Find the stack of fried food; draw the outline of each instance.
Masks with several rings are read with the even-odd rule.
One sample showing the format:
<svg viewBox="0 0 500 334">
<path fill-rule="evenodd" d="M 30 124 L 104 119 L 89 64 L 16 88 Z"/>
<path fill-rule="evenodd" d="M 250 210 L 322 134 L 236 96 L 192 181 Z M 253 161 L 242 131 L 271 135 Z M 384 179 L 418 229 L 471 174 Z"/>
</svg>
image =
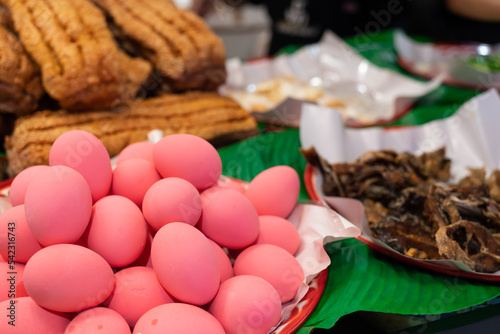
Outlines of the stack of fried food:
<svg viewBox="0 0 500 334">
<path fill-rule="evenodd" d="M 140 101 L 119 111 L 95 111 L 83 113 L 70 113 L 64 110 L 39 112 L 25 117 L 16 126 L 12 135 L 7 137 L 5 145 L 9 159 L 10 171 L 14 175 L 26 168 L 33 165 L 47 164 L 51 145 L 62 133 L 77 129 L 84 130 L 97 136 L 103 143 L 111 156 L 116 155 L 130 143 L 146 140 L 151 129 L 157 129 L 162 131 L 164 136 L 175 133 L 189 133 L 208 139 L 216 147 L 225 143 L 238 141 L 255 134 L 255 120 L 233 100 L 211 92 L 189 92 L 181 94 L 169 94 Z"/>
<path fill-rule="evenodd" d="M 21 115 L 29 113 L 35 110 L 43 93 L 38 67 L 34 64 L 13 32 L 7 28 L 7 16 L 0 16 L 0 111 Z"/>
<path fill-rule="evenodd" d="M 256 132 L 256 124 L 234 103 L 231 108 L 219 107 L 228 104 L 227 99 L 214 93 L 226 78 L 224 45 L 199 16 L 191 12 L 177 8 L 170 0 L 0 0 L 0 117 L 10 119 L 8 115 L 14 115 L 17 119 L 11 136 L 6 141 L 8 158 L 17 166 L 27 167 L 30 163 L 17 161 L 27 159 L 22 143 L 26 132 L 16 129 L 30 127 L 34 123 L 43 128 L 46 122 L 52 122 L 55 132 L 80 124 L 85 117 L 93 121 L 97 116 L 96 112 L 105 112 L 109 123 L 114 122 L 127 128 L 131 118 L 141 124 L 141 132 L 161 126 L 165 133 L 176 131 L 190 132 L 210 140 L 225 138 L 240 138 Z M 177 110 L 179 100 L 192 107 L 188 113 L 178 113 L 178 123 L 171 123 L 171 110 Z M 214 120 L 198 133 L 195 124 L 197 118 Z M 47 144 L 48 139 L 33 131 L 29 140 Z M 131 136 L 129 140 L 146 140 L 145 136 Z M 219 129 L 216 119 L 225 122 L 230 119 L 236 123 L 221 123 Z M 20 168 L 14 166 L 10 174 L 14 175 Z M 191 93 L 209 91 L 210 95 Z M 171 101 L 176 101 L 173 107 Z"/>
<path fill-rule="evenodd" d="M 495 272 L 500 270 L 500 170 L 495 170 L 487 177 L 484 169 L 470 169 L 469 174 L 456 183 L 449 182 L 451 162 L 446 156 L 445 148 L 419 155 L 408 153 L 399 154 L 391 150 L 371 151 L 366 153 L 354 162 L 330 164 L 312 148 L 301 151 L 308 162 L 320 169 L 323 179 L 322 191 L 328 196 L 340 196 L 358 199 L 363 202 L 368 223 L 373 235 L 402 254 L 421 259 L 448 259 L 460 261 L 473 270 L 479 272 Z"/>
</svg>

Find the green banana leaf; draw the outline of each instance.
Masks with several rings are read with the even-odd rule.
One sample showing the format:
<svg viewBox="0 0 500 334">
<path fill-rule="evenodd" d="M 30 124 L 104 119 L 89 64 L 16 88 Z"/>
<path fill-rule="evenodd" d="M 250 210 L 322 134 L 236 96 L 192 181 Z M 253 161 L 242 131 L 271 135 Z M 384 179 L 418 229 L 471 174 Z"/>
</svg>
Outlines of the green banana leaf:
<svg viewBox="0 0 500 334">
<path fill-rule="evenodd" d="M 442 314 L 452 312 L 483 303 L 500 295 L 500 283 L 482 282 L 462 279 L 427 271 L 395 261 L 371 250 L 368 246 L 354 239 L 349 239 L 325 245 L 332 262 L 328 270 L 328 280 L 321 299 L 316 308 L 297 333 L 305 334 L 316 328 L 331 328 L 344 315 L 358 311 L 367 311 L 414 315 Z M 306 163 L 299 151 L 300 142 L 298 129 L 274 129 L 278 132 L 266 132 L 263 126 L 263 134 L 248 140 L 219 149 L 219 153 L 223 163 L 223 174 L 248 181 L 267 168 L 278 165 L 288 165 L 294 167 L 301 177 L 302 187 L 300 199 L 308 199 L 303 180 L 303 176 Z"/>
</svg>

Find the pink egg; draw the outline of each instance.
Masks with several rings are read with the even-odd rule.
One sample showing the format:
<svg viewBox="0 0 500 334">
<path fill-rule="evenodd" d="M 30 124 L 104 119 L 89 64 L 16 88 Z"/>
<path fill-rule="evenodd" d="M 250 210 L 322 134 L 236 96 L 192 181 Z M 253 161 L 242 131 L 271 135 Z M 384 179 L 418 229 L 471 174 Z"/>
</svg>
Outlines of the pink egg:
<svg viewBox="0 0 500 334">
<path fill-rule="evenodd" d="M 289 221 L 284 218 L 276 216 L 259 216 L 260 230 L 259 236 L 256 242 L 258 244 L 273 244 L 283 248 L 293 255 L 295 254 L 300 244 L 300 236 L 296 227 Z"/>
<path fill-rule="evenodd" d="M 204 310 L 193 305 L 181 303 L 171 303 L 158 306 L 150 310 L 139 319 L 133 331 L 133 334 L 160 334 L 171 333 L 194 334 L 225 334 L 223 327 L 211 314 Z"/>
<path fill-rule="evenodd" d="M 148 311 L 153 308 L 160 305 L 174 302 L 173 300 L 159 282 L 153 269 L 149 267 L 132 267 L 121 270 L 115 274 L 115 278 L 116 282 L 114 291 L 105 302 L 104 305 L 120 314 L 124 317 L 131 328 L 133 328 L 140 317 Z"/>
<path fill-rule="evenodd" d="M 111 189 L 111 194 L 123 196 L 131 200 L 141 209 L 144 196 L 149 188 L 155 183 L 161 179 L 152 162 L 142 159 L 130 158 L 117 165 L 113 172 L 112 184 Z"/>
<path fill-rule="evenodd" d="M 85 230 L 90 219 L 92 208 L 92 199 L 89 187 L 84 178 L 75 170 L 66 166 L 53 166 L 41 172 L 37 178 L 31 182 L 26 191 L 25 204 L 26 221 L 33 235 L 39 243 L 46 246 L 58 243 L 72 243 L 78 240 Z"/>
<path fill-rule="evenodd" d="M 122 316 L 114 310 L 103 307 L 93 307 L 95 308 L 88 309 L 80 313 L 74 317 L 65 329 L 64 334 L 80 334 L 99 333 L 130 334 L 131 332 L 130 327 Z"/>
<path fill-rule="evenodd" d="M 226 334 L 238 334 L 242 333 L 255 334 L 266 334 L 279 323 L 282 309 L 279 295 L 272 285 L 260 277 L 247 275 L 233 277 L 223 282 L 217 295 L 210 306 L 209 311 L 223 325 Z"/>
<path fill-rule="evenodd" d="M 0 303 L 0 308 L 3 314 L 2 321 L 0 321 L 0 333 L 18 334 L 37 333 L 63 333 L 70 320 L 70 316 L 67 314 L 50 311 L 38 305 L 29 297 L 20 297 L 22 298 L 6 300 Z"/>
<path fill-rule="evenodd" d="M 172 296 L 180 301 L 196 305 L 203 305 L 211 301 L 215 295 L 220 285 L 220 271 L 217 256 L 210 242 L 199 230 L 192 226 L 184 223 L 170 223 L 161 228 L 156 234 L 153 240 L 151 254 L 153 268 L 161 284 Z"/>
<path fill-rule="evenodd" d="M 0 261 L 0 274 L 2 278 L 0 281 L 0 302 L 6 300 L 16 298 L 24 297 L 28 295 L 24 287 L 23 278 L 25 265 L 18 263 L 12 263 L 4 262 Z"/>
<path fill-rule="evenodd" d="M 109 195 L 98 200 L 93 207 L 92 215 L 88 229 L 87 247 L 99 254 L 113 267 L 122 267 L 131 264 L 140 256 L 144 249 L 147 237 L 147 225 L 140 209 L 130 199 L 117 195 Z"/>
<path fill-rule="evenodd" d="M 203 193 L 202 197 L 202 214 L 198 226 L 205 235 L 223 247 L 238 249 L 246 247 L 253 243 L 257 239 L 259 232 L 259 222 L 257 212 L 249 200 L 244 195 L 237 191 L 232 189 L 223 189 L 216 192 Z"/>
<path fill-rule="evenodd" d="M 255 176 L 249 184 L 245 194 L 255 207 L 259 215 L 270 215 L 279 216 L 285 218 L 291 213 L 296 204 L 299 197 L 300 189 L 300 179 L 298 173 L 292 168 L 288 166 L 276 166 L 267 169 Z"/>
<path fill-rule="evenodd" d="M 116 161 L 117 165 L 124 161 L 128 159 L 132 159 L 139 158 L 147 160 L 153 163 L 153 151 L 154 143 L 146 141 L 142 141 L 140 142 L 132 143 L 125 147 L 119 154 Z"/>
<path fill-rule="evenodd" d="M 221 175 L 222 169 L 222 164 L 221 159 L 216 149 L 207 141 L 203 138 L 188 134 L 173 134 L 164 137 L 156 143 L 153 149 L 153 158 L 156 167 L 162 177 L 178 177 L 186 180 L 193 184 L 200 191 L 206 189 L 215 184 Z"/>
<path fill-rule="evenodd" d="M 26 190 L 31 181 L 35 179 L 41 171 L 44 171 L 50 167 L 46 165 L 36 165 L 27 168 L 22 171 L 14 178 L 10 187 L 9 196 L 13 207 L 24 203 L 25 196 Z"/>
<path fill-rule="evenodd" d="M 221 282 L 222 282 L 233 276 L 233 270 L 231 262 L 228 255 L 218 244 L 213 241 L 209 239 L 209 240 L 215 251 L 217 256 L 221 275 L 220 274 Z"/>
<path fill-rule="evenodd" d="M 42 247 L 34 237 L 27 223 L 25 213 L 25 207 L 21 204 L 5 211 L 0 216 L 0 253 L 4 258 L 8 258 L 16 263 L 26 263 L 32 255 L 42 248 Z"/>
<path fill-rule="evenodd" d="M 234 272 L 235 276 L 244 275 L 253 275 L 263 278 L 273 286 L 279 294 L 282 303 L 292 300 L 295 296 L 299 288 L 305 277 L 303 270 L 297 260 L 286 250 L 278 246 L 270 244 L 259 244 L 248 247 L 239 254 L 234 263 Z"/>
<path fill-rule="evenodd" d="M 163 226 L 172 222 L 183 222 L 193 226 L 197 223 L 200 216 L 202 208 L 200 195 L 197 189 L 190 183 L 183 179 L 174 177 L 170 177 L 161 180 L 152 185 L 145 195 L 143 201 L 142 210 L 145 218 L 149 225 L 156 231 Z"/>
<path fill-rule="evenodd" d="M 71 167 L 80 173 L 88 183 L 92 196 L 94 202 L 108 194 L 111 185 L 112 173 L 111 160 L 104 144 L 94 135 L 88 132 L 81 130 L 71 130 L 60 135 L 52 144 L 49 156 L 49 162 L 50 166 L 61 165 Z"/>
<path fill-rule="evenodd" d="M 43 248 L 31 257 L 25 267 L 23 276 L 25 288 L 29 295 L 37 304 L 50 310 L 64 312 L 75 312 L 87 309 L 98 305 L 108 298 L 114 287 L 114 275 L 111 267 L 102 257 L 93 251 L 84 247 L 70 244 L 58 244 Z"/>
</svg>

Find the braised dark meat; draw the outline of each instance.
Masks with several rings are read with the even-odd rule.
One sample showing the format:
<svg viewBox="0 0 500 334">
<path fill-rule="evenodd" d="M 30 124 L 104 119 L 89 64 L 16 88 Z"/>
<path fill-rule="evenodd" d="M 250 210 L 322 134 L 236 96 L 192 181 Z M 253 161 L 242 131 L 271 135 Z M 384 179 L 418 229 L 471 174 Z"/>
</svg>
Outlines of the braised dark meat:
<svg viewBox="0 0 500 334">
<path fill-rule="evenodd" d="M 319 169 L 323 177 L 322 192 L 328 196 L 340 196 L 358 199 L 363 202 L 367 221 L 374 237 L 379 239 L 397 251 L 408 256 L 424 259 L 454 259 L 463 262 L 473 270 L 487 272 L 500 270 L 500 263 L 496 259 L 500 258 L 500 197 L 500 171 L 493 171 L 487 179 L 484 168 L 470 169 L 468 175 L 456 183 L 449 183 L 451 162 L 446 156 L 445 148 L 417 155 L 406 152 L 399 154 L 390 150 L 367 152 L 354 162 L 330 164 L 312 148 L 301 152 L 308 162 Z M 440 234 L 439 243 L 436 239 L 438 230 Z"/>
<path fill-rule="evenodd" d="M 416 215 L 407 213 L 400 216 L 389 216 L 385 221 L 377 223 L 372 223 L 370 226 L 371 229 L 379 239 L 394 249 L 403 254 L 411 256 L 418 254 L 418 258 L 428 259 L 431 258 L 440 258 L 438 247 L 433 237 L 429 227 Z"/>
<path fill-rule="evenodd" d="M 500 170 L 496 170 L 491 173 L 489 179 L 488 177 L 487 183 L 489 190 L 489 194 L 492 199 L 497 202 L 500 202 Z"/>
</svg>

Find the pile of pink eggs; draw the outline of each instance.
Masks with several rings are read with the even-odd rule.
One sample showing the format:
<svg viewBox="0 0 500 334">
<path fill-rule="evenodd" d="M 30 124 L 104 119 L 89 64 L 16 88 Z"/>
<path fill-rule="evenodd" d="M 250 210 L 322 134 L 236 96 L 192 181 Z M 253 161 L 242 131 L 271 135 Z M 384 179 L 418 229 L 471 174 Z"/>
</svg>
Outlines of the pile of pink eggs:
<svg viewBox="0 0 500 334">
<path fill-rule="evenodd" d="M 280 321 L 283 304 L 293 299 L 304 279 L 304 272 L 294 256 L 299 246 L 300 238 L 296 227 L 286 219 L 297 204 L 301 184 L 297 172 L 289 166 L 275 166 L 263 171 L 247 183 L 222 176 L 222 161 L 217 151 L 207 140 L 188 134 L 167 135 L 155 143 L 141 142 L 128 145 L 118 156 L 114 168 L 104 145 L 97 137 L 85 131 L 75 130 L 61 134 L 51 147 L 49 165 L 29 167 L 13 179 L 9 192 L 12 207 L 0 214 L 0 270 L 8 277 L 1 282 L 0 308 L 7 314 L 0 323 L 0 333 L 133 333 L 137 334 L 170 333 L 269 333 Z"/>
</svg>

